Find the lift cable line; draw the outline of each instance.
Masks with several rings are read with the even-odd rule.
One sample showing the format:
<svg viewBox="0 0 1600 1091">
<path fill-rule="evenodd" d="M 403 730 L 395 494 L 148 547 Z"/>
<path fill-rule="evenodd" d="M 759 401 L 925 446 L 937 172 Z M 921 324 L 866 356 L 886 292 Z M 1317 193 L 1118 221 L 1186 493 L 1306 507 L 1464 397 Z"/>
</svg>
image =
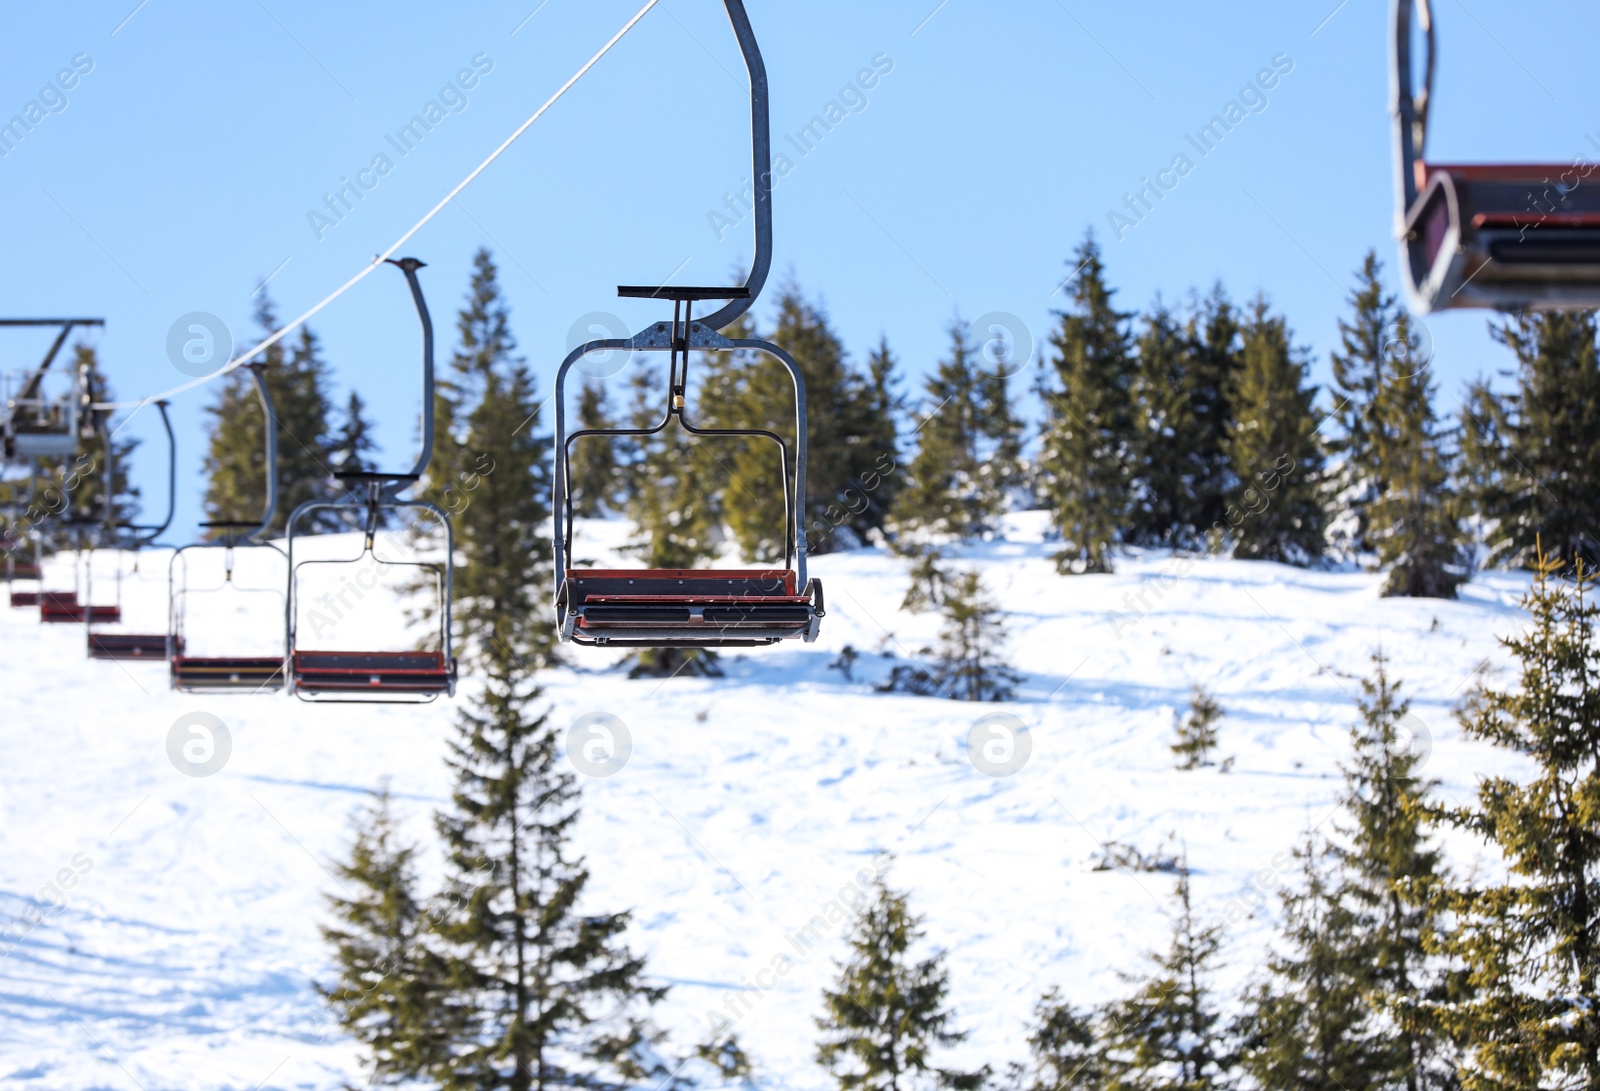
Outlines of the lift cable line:
<svg viewBox="0 0 1600 1091">
<path fill-rule="evenodd" d="M 391 245 L 357 273 L 320 301 L 246 351 L 240 352 L 214 372 L 196 378 L 166 391 L 150 395 L 136 401 L 96 403 L 92 408 L 105 411 L 125 409 L 135 412 L 149 404 L 187 392 L 233 371 L 295 330 L 333 302 L 396 254 L 417 232 L 441 211 L 561 98 L 630 31 L 660 0 L 646 0 L 643 6 L 591 57 L 529 117 L 430 210 Z"/>
</svg>

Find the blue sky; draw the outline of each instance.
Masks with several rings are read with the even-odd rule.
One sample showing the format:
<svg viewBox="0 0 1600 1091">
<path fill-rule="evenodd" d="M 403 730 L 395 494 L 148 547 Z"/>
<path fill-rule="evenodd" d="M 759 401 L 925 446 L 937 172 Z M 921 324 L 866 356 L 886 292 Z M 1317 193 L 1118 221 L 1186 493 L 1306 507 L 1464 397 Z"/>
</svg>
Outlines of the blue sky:
<svg viewBox="0 0 1600 1091">
<path fill-rule="evenodd" d="M 790 274 L 824 303 L 858 360 L 884 334 L 914 377 L 940 357 L 950 321 L 1002 310 L 1020 316 L 1042 341 L 1077 242 L 1093 227 L 1126 310 L 1222 282 L 1238 298 L 1264 290 L 1313 353 L 1322 380 L 1351 273 L 1369 247 L 1394 269 L 1384 0 L 1115 4 L 1085 0 L 905 0 L 748 3 L 771 77 L 774 150 L 790 147 L 795 167 L 775 192 L 775 282 Z M 170 0 L 8 7 L 0 43 L 0 119 L 20 111 L 81 54 L 94 65 L 0 161 L 6 242 L 0 284 L 5 315 L 103 314 L 102 358 L 120 397 L 139 396 L 185 380 L 165 351 L 169 327 L 189 311 L 216 313 L 242 342 L 262 279 L 282 314 L 296 314 L 350 276 L 437 201 L 637 9 L 637 0 L 521 0 L 505 3 L 344 5 L 252 0 L 180 5 Z M 522 349 L 547 390 L 575 319 L 602 310 L 638 328 L 660 308 L 614 297 L 618 282 L 722 283 L 749 254 L 747 223 L 719 232 L 710 215 L 749 175 L 746 85 L 734 40 L 716 0 L 665 0 L 575 89 L 411 242 L 447 356 L 474 249 L 496 251 Z M 1431 159 L 1562 161 L 1599 154 L 1600 115 L 1590 75 L 1600 7 L 1553 0 L 1532 20 L 1521 3 L 1437 0 L 1441 48 Z M 409 463 L 417 403 L 416 330 L 398 271 L 372 275 L 313 322 L 333 365 L 339 400 L 353 387 L 370 403 L 391 462 Z M 1481 311 L 1430 317 L 1443 410 L 1468 378 L 1507 366 Z M 177 399 L 180 527 L 199 518 L 204 389 Z M 1186 140 L 1277 59 L 1292 65 L 1221 145 L 1200 157 Z M 1118 240 L 1107 215 L 1183 151 L 1195 167 Z M 394 165 L 335 226 L 317 225 L 310 213 L 383 152 Z M 836 101 L 846 118 L 803 156 L 784 140 Z M 388 140 L 433 101 L 445 118 L 404 156 Z M 159 439 L 135 467 L 150 508 L 164 503 Z M 6 366 L 31 360 L 40 338 L 11 333 L 0 346 Z M 845 90 L 874 60 L 893 67 L 869 91 Z M 156 417 L 144 413 L 129 430 L 155 440 Z"/>
</svg>

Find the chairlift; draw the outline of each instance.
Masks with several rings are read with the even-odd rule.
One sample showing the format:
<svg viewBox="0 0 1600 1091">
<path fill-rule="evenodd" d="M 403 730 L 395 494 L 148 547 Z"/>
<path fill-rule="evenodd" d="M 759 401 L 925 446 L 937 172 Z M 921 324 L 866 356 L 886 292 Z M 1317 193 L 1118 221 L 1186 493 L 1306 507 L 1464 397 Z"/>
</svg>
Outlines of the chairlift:
<svg viewBox="0 0 1600 1091">
<path fill-rule="evenodd" d="M 398 496 L 422 477 L 431 461 L 433 441 L 434 385 L 433 334 L 431 320 L 416 272 L 425 265 L 416 258 L 389 259 L 405 275 L 421 325 L 423 346 L 422 423 L 419 457 L 410 472 L 344 471 L 333 475 L 349 488 L 340 500 L 313 500 L 300 504 L 289 517 L 287 532 L 289 580 L 286 645 L 289 690 L 305 701 L 380 703 L 423 703 L 454 693 L 458 667 L 452 652 L 453 535 L 447 513 L 430 502 Z M 388 574 L 407 569 L 423 574 L 433 596 L 438 630 L 428 642 L 436 646 L 401 650 L 333 649 L 305 646 L 300 614 L 317 606 L 314 598 L 308 603 L 308 584 L 314 574 L 356 569 L 369 564 Z M 386 513 L 417 511 L 436 519 L 444 531 L 445 547 L 441 562 L 392 559 L 375 550 L 375 539 Z M 304 557 L 306 530 L 296 530 L 311 513 L 329 511 L 358 518 L 363 528 L 363 545 L 356 557 Z"/>
<path fill-rule="evenodd" d="M 69 377 L 70 389 L 52 396 L 46 389 L 46 380 L 51 366 L 73 330 L 78 327 L 101 327 L 105 320 L 98 318 L 46 319 L 0 319 L 0 328 L 60 327 L 60 331 L 40 364 L 32 370 L 5 374 L 0 392 L 0 451 L 8 461 L 22 461 L 35 458 L 71 457 L 78 452 L 82 435 L 87 388 L 87 375 L 82 367 Z"/>
<path fill-rule="evenodd" d="M 46 624 L 92 624 L 97 622 L 114 623 L 121 619 L 121 608 L 118 602 L 94 604 L 91 572 L 99 521 L 80 517 L 62 519 L 62 525 L 71 530 L 74 541 L 71 565 L 73 576 L 72 590 L 53 590 L 44 586 L 49 572 L 42 572 L 39 596 L 40 621 Z"/>
<path fill-rule="evenodd" d="M 1600 306 L 1600 178 L 1589 179 L 1592 164 L 1581 169 L 1575 164 L 1440 164 L 1424 159 L 1436 57 L 1435 26 L 1430 0 L 1395 0 L 1393 8 L 1392 89 L 1396 161 L 1397 231 L 1401 243 L 1403 275 L 1409 306 L 1419 313 L 1456 308 L 1543 309 L 1585 309 Z M 1413 16 L 1423 32 L 1425 55 L 1421 90 L 1415 90 L 1412 47 Z"/>
<path fill-rule="evenodd" d="M 815 642 L 825 609 L 820 581 L 807 579 L 805 539 L 801 527 L 805 490 L 807 431 L 804 379 L 796 363 L 782 348 L 758 338 L 728 338 L 719 332 L 753 307 L 770 269 L 772 240 L 768 87 L 763 61 L 742 0 L 723 0 L 749 75 L 751 92 L 755 257 L 743 287 L 618 287 L 618 297 L 671 300 L 672 322 L 656 322 L 630 337 L 593 340 L 571 351 L 558 370 L 555 385 L 555 458 L 553 513 L 556 618 L 559 640 L 583 645 L 621 647 L 755 647 L 795 638 Z M 617 569 L 567 568 L 572 549 L 571 457 L 573 443 L 589 436 L 640 436 L 657 434 L 674 423 L 695 437 L 751 437 L 773 442 L 779 451 L 785 514 L 784 567 L 732 569 Z M 792 379 L 795 402 L 795 449 L 769 430 L 704 428 L 694 425 L 685 411 L 690 351 L 727 351 L 753 350 L 783 364 Z M 668 389 L 662 420 L 652 428 L 567 430 L 564 392 L 568 371 L 588 354 L 603 351 L 669 353 Z M 721 308 L 697 321 L 691 316 L 695 302 L 727 300 Z"/>
<path fill-rule="evenodd" d="M 134 566 L 129 577 L 138 577 L 140 554 L 170 526 L 175 506 L 175 442 L 166 400 L 154 402 L 159 411 L 166 435 L 169 454 L 168 491 L 169 502 L 165 517 L 160 524 L 132 524 L 120 528 L 115 525 L 114 504 L 115 461 L 114 447 L 102 421 L 99 429 L 105 434 L 104 453 L 108 527 L 111 539 L 116 548 L 115 599 L 120 622 L 123 607 L 124 555 L 131 552 Z M 110 623 L 96 618 L 88 624 L 87 647 L 89 657 L 99 659 L 160 661 L 169 655 L 169 635 L 165 624 L 159 632 L 111 630 L 94 627 Z M 93 577 L 91 564 L 89 579 Z"/>
<path fill-rule="evenodd" d="M 169 618 L 166 642 L 171 688 L 184 692 L 263 693 L 283 688 L 283 658 L 279 645 L 288 559 L 280 548 L 263 540 L 270 530 L 278 507 L 277 416 L 264 376 L 265 365 L 248 364 L 264 414 L 266 485 L 265 507 L 261 522 L 211 521 L 200 525 L 216 537 L 174 550 L 169 566 Z M 194 601 L 198 598 L 212 616 L 196 636 Z M 226 622 L 219 622 L 214 614 L 231 612 Z M 247 646 L 253 634 L 259 646 Z M 246 572 L 238 572 L 242 556 Z"/>
</svg>

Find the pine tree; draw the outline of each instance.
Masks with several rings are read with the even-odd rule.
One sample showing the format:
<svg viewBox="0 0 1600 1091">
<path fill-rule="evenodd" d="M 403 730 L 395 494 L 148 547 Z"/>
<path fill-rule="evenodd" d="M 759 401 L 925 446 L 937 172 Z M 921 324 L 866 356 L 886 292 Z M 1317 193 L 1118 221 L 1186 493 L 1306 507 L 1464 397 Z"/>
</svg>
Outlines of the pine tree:
<svg viewBox="0 0 1600 1091">
<path fill-rule="evenodd" d="M 1520 366 L 1518 394 L 1515 399 L 1505 494 L 1494 513 L 1507 542 L 1495 558 L 1530 566 L 1540 541 L 1552 557 L 1570 564 L 1580 556 L 1591 569 L 1600 562 L 1600 545 L 1594 528 L 1600 524 L 1600 445 L 1593 441 L 1600 432 L 1600 353 L 1595 312 L 1524 312 L 1492 330 L 1495 336 L 1515 352 Z"/>
<path fill-rule="evenodd" d="M 1418 1019 L 1419 1002 L 1443 999 L 1447 982 L 1425 956 L 1424 943 L 1438 925 L 1434 895 L 1442 878 L 1439 852 L 1427 843 L 1424 800 L 1436 783 L 1419 776 L 1426 755 L 1417 751 L 1409 702 L 1400 696 L 1400 684 L 1390 680 L 1382 652 L 1373 655 L 1374 672 L 1362 682 L 1361 723 L 1352 729 L 1353 759 L 1343 770 L 1347 791 L 1344 809 L 1352 824 L 1340 831 L 1347 846 L 1331 850 L 1341 866 L 1343 891 L 1360 930 L 1359 950 L 1350 953 L 1366 971 L 1368 999 L 1386 1014 L 1388 1024 L 1373 1031 L 1368 1042 L 1373 1068 L 1407 1090 L 1449 1087 L 1453 1069 L 1437 1038 L 1425 1031 Z"/>
<path fill-rule="evenodd" d="M 1134 433 L 1132 397 L 1133 347 L 1127 326 L 1130 316 L 1114 309 L 1098 247 L 1090 235 L 1076 252 L 1079 271 L 1074 287 L 1073 310 L 1059 314 L 1060 324 L 1050 340 L 1057 354 L 1052 362 L 1059 388 L 1047 382 L 1040 386 L 1047 403 L 1040 455 L 1042 482 L 1054 527 L 1065 542 L 1055 561 L 1060 572 L 1110 572 L 1112 554 L 1127 529 L 1135 475 L 1129 464 Z"/>
<path fill-rule="evenodd" d="M 320 341 L 303 325 L 288 352 L 281 341 L 259 354 L 255 362 L 267 365 L 264 375 L 278 419 L 277 444 L 279 490 L 277 514 L 272 529 L 281 535 L 293 510 L 304 501 L 333 498 L 338 491 L 331 480 L 336 461 L 327 388 L 327 366 L 321 357 Z M 223 380 L 216 402 L 206 410 L 211 419 L 207 459 L 208 481 L 204 504 L 207 520 L 249 522 L 260 518 L 266 494 L 265 417 L 251 377 L 237 369 Z M 276 329 L 279 320 L 265 291 L 258 300 L 255 318 L 264 335 Z M 333 512 L 320 512 L 302 521 L 298 528 L 302 533 L 341 529 Z"/>
<path fill-rule="evenodd" d="M 1333 414 L 1341 433 L 1332 448 L 1344 459 L 1340 470 L 1342 506 L 1354 516 L 1355 526 L 1351 546 L 1361 552 L 1371 547 L 1367 539 L 1367 508 L 1385 491 L 1386 483 L 1378 453 L 1389 425 L 1378 413 L 1379 392 L 1390 360 L 1392 334 L 1400 313 L 1393 296 L 1384 292 L 1379 276 L 1382 267 L 1373 250 L 1368 251 L 1357 274 L 1357 287 L 1352 293 L 1353 312 L 1349 320 L 1339 320 L 1342 351 L 1330 354 L 1335 404 Z"/>
<path fill-rule="evenodd" d="M 317 987 L 341 1027 L 367 1049 L 373 1084 L 391 1084 L 415 1077 L 448 1058 L 449 1024 L 455 1012 L 441 961 L 428 944 L 432 924 L 417 893 L 416 846 L 402 842 L 387 786 L 374 794 L 366 811 L 356 817 L 353 842 L 348 858 L 333 865 L 335 878 L 351 894 L 326 898 L 335 923 L 319 928 L 339 971 L 335 983 Z"/>
<path fill-rule="evenodd" d="M 1391 1086 L 1381 1080 L 1388 1066 L 1382 1045 L 1374 1041 L 1372 1008 L 1369 999 L 1372 977 L 1360 921 L 1342 894 L 1337 856 L 1310 831 L 1295 855 L 1302 868 L 1301 885 L 1279 892 L 1285 907 L 1284 949 L 1271 954 L 1266 962 L 1267 978 L 1247 991 L 1244 1011 L 1233 1029 L 1241 1045 L 1240 1066 L 1261 1091 L 1350 1091 Z"/>
<path fill-rule="evenodd" d="M 1224 715 L 1221 706 L 1201 685 L 1194 687 L 1188 714 L 1179 722 L 1177 730 L 1178 740 L 1169 747 L 1178 760 L 1178 769 L 1190 770 L 1211 764 L 1210 755 L 1218 743 L 1218 734 L 1215 724 Z"/>
<path fill-rule="evenodd" d="M 848 521 L 859 541 L 867 541 L 871 532 L 883 530 L 904 486 L 906 473 L 899 448 L 899 421 L 906 409 L 905 398 L 898 390 L 898 365 L 885 336 L 867 357 L 869 395 L 861 402 L 863 419 L 858 426 L 863 454 L 872 454 L 871 468 L 857 475 L 851 486 L 864 498 L 865 509 Z M 846 503 L 847 510 L 854 507 L 854 503 Z"/>
<path fill-rule="evenodd" d="M 591 519 L 605 514 L 616 503 L 619 481 L 617 461 L 618 444 L 612 436 L 584 436 L 570 447 L 571 467 L 571 487 L 574 515 Z M 580 396 L 577 419 L 579 430 L 600 430 L 617 428 L 616 422 L 612 419 L 603 380 L 585 377 Z"/>
<path fill-rule="evenodd" d="M 540 407 L 534 378 L 517 351 L 494 260 L 485 248 L 476 254 L 466 305 L 458 312 L 459 345 L 453 357 L 450 383 L 442 387 L 444 411 L 435 421 L 440 437 L 422 494 L 449 513 L 461 562 L 455 574 L 455 617 L 468 655 L 479 659 L 496 647 L 543 664 L 553 654 L 554 630 L 545 597 L 552 560 L 546 524 L 550 516 L 549 437 L 540 433 Z"/>
<path fill-rule="evenodd" d="M 979 573 L 971 569 L 952 582 L 944 583 L 941 605 L 943 621 L 936 646 L 920 650 L 928 665 L 898 665 L 883 688 L 969 701 L 1000 701 L 1010 699 L 1022 677 L 1010 667 L 1004 656 L 1005 635 L 1003 611 L 985 590 Z"/>
<path fill-rule="evenodd" d="M 1312 408 L 1317 390 L 1305 385 L 1306 367 L 1282 316 L 1270 316 L 1265 296 L 1259 296 L 1245 325 L 1234 420 L 1229 434 L 1228 453 L 1239 479 L 1238 490 L 1224 517 L 1235 539 L 1234 556 L 1306 565 L 1323 554 L 1326 517 L 1320 492 L 1323 457 Z"/>
<path fill-rule="evenodd" d="M 1600 685 L 1600 646 L 1596 640 L 1592 572 L 1580 560 L 1571 582 L 1560 579 L 1561 561 L 1539 554 L 1535 559 L 1534 583 L 1522 601 L 1532 620 L 1523 632 L 1501 640 L 1520 668 L 1520 686 L 1509 691 L 1483 687 L 1470 698 L 1461 718 L 1467 736 L 1530 758 L 1534 771 L 1517 781 L 1500 775 L 1480 778 L 1475 806 L 1445 810 L 1442 816 L 1455 827 L 1475 833 L 1500 851 L 1510 875 L 1447 891 L 1442 908 L 1454 916 L 1454 928 L 1434 934 L 1433 944 L 1464 966 L 1473 995 L 1424 1008 L 1465 1050 L 1461 1085 L 1469 1091 L 1540 1087 L 1600 1088 L 1600 822 Z"/>
<path fill-rule="evenodd" d="M 349 395 L 337 438 L 332 446 L 333 468 L 342 472 L 358 472 L 374 470 L 375 465 L 369 456 L 377 447 L 371 436 L 371 425 L 365 416 L 366 405 L 357 392 L 352 391 Z"/>
<path fill-rule="evenodd" d="M 1194 917 L 1188 867 L 1180 869 L 1176 897 L 1180 909 L 1174 923 L 1172 945 L 1165 956 L 1153 956 L 1157 969 L 1132 996 L 1110 1005 L 1104 1014 L 1102 1036 L 1113 1076 L 1110 1086 L 1120 1091 L 1166 1088 L 1196 1091 L 1225 1087 L 1232 1062 L 1208 979 L 1220 947 L 1221 924 L 1201 925 Z"/>
<path fill-rule="evenodd" d="M 982 371 L 983 357 L 974 353 L 967 341 L 965 326 L 958 320 L 950 325 L 950 352 L 927 379 L 922 420 L 916 432 L 918 448 L 908 468 L 909 481 L 899 495 L 893 516 L 904 532 L 968 538 L 993 529 L 997 517 L 1006 509 L 1009 491 L 1018 483 L 1019 428 L 1010 410 L 1005 373 Z"/>
<path fill-rule="evenodd" d="M 644 984 L 644 962 L 624 947 L 628 913 L 595 913 L 581 907 L 590 873 L 571 848 L 572 828 L 579 815 L 574 776 L 562 769 L 559 736 L 547 715 L 533 711 L 541 694 L 516 658 L 496 651 L 487 656 L 484 692 L 459 718 L 446 762 L 455 777 L 451 808 L 435 818 L 447 852 L 446 896 L 437 913 L 447 973 L 456 997 L 448 1056 L 433 1065 L 428 1074 L 448 1091 L 539 1091 L 559 1087 L 605 1087 L 643 1076 L 633 1056 L 644 1036 L 638 1008 L 661 998 L 665 991 Z"/>
<path fill-rule="evenodd" d="M 1192 455 L 1193 479 L 1189 486 L 1189 502 L 1193 507 L 1181 525 L 1186 531 L 1192 526 L 1197 545 L 1207 529 L 1223 518 L 1236 479 L 1229 452 L 1229 434 L 1235 415 L 1236 386 L 1241 365 L 1239 345 L 1240 317 L 1219 283 L 1194 312 L 1186 326 L 1187 362 L 1185 373 L 1192 432 L 1185 442 Z"/>
<path fill-rule="evenodd" d="M 1382 489 L 1367 508 L 1367 541 L 1376 549 L 1380 566 L 1387 571 L 1384 595 L 1451 598 L 1466 577 L 1459 507 L 1451 487 L 1451 459 L 1432 407 L 1432 386 L 1425 367 L 1385 368 L 1380 374 L 1372 411 L 1377 434 L 1372 455 Z M 1403 316 L 1396 325 L 1396 337 L 1408 337 L 1408 322 Z"/>
<path fill-rule="evenodd" d="M 1139 469 L 1129 527 L 1132 540 L 1151 545 L 1192 542 L 1196 528 L 1192 521 L 1198 504 L 1193 489 L 1199 478 L 1201 454 L 1196 445 L 1199 419 L 1190 388 L 1190 347 L 1175 316 L 1159 302 L 1141 318 L 1143 327 L 1137 338 L 1137 363 L 1132 385 L 1135 419 L 1133 464 Z"/>
<path fill-rule="evenodd" d="M 1511 429 L 1507 401 L 1480 378 L 1470 384 L 1462 401 L 1458 421 L 1458 456 L 1454 463 L 1456 495 L 1460 498 L 1462 512 L 1473 529 L 1474 561 L 1482 552 L 1492 556 L 1506 549 L 1497 515 L 1503 510 L 1515 468 L 1509 449 Z"/>
<path fill-rule="evenodd" d="M 952 1029 L 952 1013 L 945 1005 L 949 978 L 939 953 L 913 962 L 912 949 L 924 936 L 921 919 L 910 912 L 906 895 L 891 890 L 879 876 L 858 915 L 850 940 L 851 958 L 840 966 L 835 988 L 824 991 L 825 1014 L 815 1022 L 823 1033 L 816 1059 L 831 1073 L 842 1091 L 910 1091 L 917 1087 L 942 1087 L 965 1091 L 981 1087 L 989 1069 L 965 1073 L 935 1066 L 933 1049 L 962 1041 L 966 1033 Z"/>
<path fill-rule="evenodd" d="M 1041 998 L 1035 1009 L 1035 1024 L 1028 1037 L 1031 1064 L 1025 1069 L 1013 1066 L 1011 1085 L 1026 1091 L 1105 1091 L 1111 1084 L 1112 1074 L 1098 1038 L 1093 1013 L 1081 1012 L 1062 999 L 1058 991 L 1053 988 Z"/>
</svg>

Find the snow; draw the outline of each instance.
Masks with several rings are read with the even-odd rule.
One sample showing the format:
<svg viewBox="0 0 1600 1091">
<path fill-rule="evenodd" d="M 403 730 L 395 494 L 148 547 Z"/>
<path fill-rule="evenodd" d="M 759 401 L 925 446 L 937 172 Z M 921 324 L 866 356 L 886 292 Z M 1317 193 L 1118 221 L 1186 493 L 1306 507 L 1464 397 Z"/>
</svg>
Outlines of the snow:
<svg viewBox="0 0 1600 1091">
<path fill-rule="evenodd" d="M 1105 842 L 1188 852 L 1198 913 L 1229 922 L 1221 988 L 1234 989 L 1261 960 L 1291 848 L 1310 825 L 1330 828 L 1360 680 L 1381 645 L 1432 742 L 1425 771 L 1449 798 L 1465 803 L 1479 773 L 1517 771 L 1517 760 L 1464 740 L 1452 714 L 1483 663 L 1506 663 L 1495 637 L 1521 626 L 1522 574 L 1484 573 L 1454 602 L 1380 599 L 1375 575 L 1138 552 L 1109 576 L 1056 576 L 1040 513 L 1019 513 L 997 538 L 958 550 L 1008 611 L 1012 661 L 1027 676 L 1014 701 L 988 706 L 873 692 L 872 683 L 936 636 L 937 615 L 900 613 L 906 564 L 881 550 L 861 549 L 814 559 L 829 605 L 820 641 L 726 657 L 726 678 L 627 679 L 607 652 L 575 648 L 544 685 L 557 724 L 604 712 L 628 726 L 632 756 L 614 776 L 585 778 L 579 845 L 593 870 L 592 907 L 635 909 L 631 941 L 672 991 L 655 1015 L 680 1050 L 706 1038 L 715 1011 L 729 1018 L 768 1085 L 813 1090 L 828 1082 L 813 1060 L 821 992 L 845 949 L 845 906 L 880 866 L 925 917 L 929 942 L 947 951 L 956 1023 L 972 1033 L 947 1059 L 974 1067 L 1020 1059 L 1031 1005 L 1051 985 L 1079 1004 L 1110 998 L 1168 937 L 1172 875 L 1093 869 Z M 0 612 L 0 662 L 6 663 L 0 833 L 0 1081 L 21 1088 L 331 1088 L 362 1079 L 357 1048 L 330 1026 L 311 982 L 330 978 L 317 928 L 353 808 L 387 777 L 414 837 L 432 844 L 429 819 L 450 788 L 441 758 L 453 706 L 308 705 L 276 696 L 213 696 L 170 693 L 162 664 L 87 662 L 80 627 L 39 625 L 36 610 Z M 1221 752 L 1232 768 L 1177 772 L 1167 745 L 1196 682 L 1222 703 Z M 1014 776 L 988 776 L 966 758 L 973 721 L 1000 710 L 1027 725 L 1032 753 Z M 175 721 L 198 711 L 225 723 L 232 751 L 214 776 L 185 776 L 167 756 Z M 150 552 L 123 585 L 129 626 L 159 631 L 166 613 L 166 554 Z M 395 641 L 404 622 L 392 601 L 373 593 L 339 618 L 339 641 Z M 595 521 L 579 525 L 579 555 L 614 561 L 626 528 Z M 253 630 L 228 604 L 193 598 L 191 629 Z M 1463 871 L 1479 860 L 1478 844 L 1455 838 L 1447 848 Z M 859 650 L 855 682 L 829 666 L 847 643 Z"/>
</svg>

